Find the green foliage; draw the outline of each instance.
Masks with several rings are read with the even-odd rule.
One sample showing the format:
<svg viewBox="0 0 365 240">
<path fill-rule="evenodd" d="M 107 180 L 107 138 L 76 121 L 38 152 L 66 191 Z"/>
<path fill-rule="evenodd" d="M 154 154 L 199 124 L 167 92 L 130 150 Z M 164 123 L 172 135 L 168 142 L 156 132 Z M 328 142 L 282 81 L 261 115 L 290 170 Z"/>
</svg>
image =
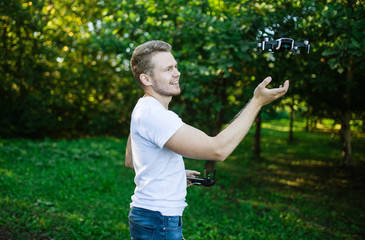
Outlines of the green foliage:
<svg viewBox="0 0 365 240">
<path fill-rule="evenodd" d="M 315 10 L 311 16 L 306 18 L 303 22 L 308 34 L 314 41 L 318 42 L 313 50 L 315 61 L 308 63 L 308 68 L 311 69 L 308 83 L 305 87 L 314 94 L 304 96 L 315 115 L 330 117 L 337 120 L 341 118 L 345 111 L 350 111 L 356 114 L 362 114 L 364 110 L 364 96 L 361 91 L 365 87 L 362 80 L 364 77 L 364 65 L 365 53 L 361 45 L 364 41 L 364 22 L 365 6 L 363 2 L 359 1 L 330 1 L 313 6 Z"/>
<path fill-rule="evenodd" d="M 337 118 L 342 115 L 343 109 L 351 107 L 354 118 L 363 121 L 364 99 L 362 92 L 364 73 L 364 4 L 360 1 L 226 1 L 206 0 L 202 1 L 162 0 L 144 1 L 112 0 L 98 1 L 94 0 L 74 1 L 45 0 L 41 1 L 7 0 L 0 3 L 0 51 L 0 125 L 0 137 L 74 137 L 90 135 L 105 135 L 124 136 L 128 134 L 129 119 L 133 106 L 142 92 L 134 81 L 129 68 L 129 62 L 133 49 L 139 44 L 152 39 L 162 39 L 172 44 L 182 75 L 181 79 L 182 95 L 171 106 L 186 122 L 214 134 L 240 110 L 252 95 L 253 88 L 267 75 L 273 76 L 275 87 L 288 77 L 292 84 L 288 96 L 303 106 L 302 111 L 313 116 Z M 290 37 L 299 41 L 309 39 L 312 47 L 310 55 L 296 55 L 281 53 L 269 54 L 255 52 L 256 41 L 265 34 L 273 38 Z M 277 106 L 271 105 L 264 111 L 271 112 Z M 349 71 L 353 76 L 351 81 L 345 81 Z"/>
<path fill-rule="evenodd" d="M 92 1 L 10 1 L 7 7 L 2 7 L 1 17 L 2 27 L 0 33 L 2 39 L 1 48 L 1 85 L 0 92 L 1 122 L 2 127 L 0 135 L 6 137 L 22 136 L 27 137 L 68 137 L 90 135 L 110 134 L 118 136 L 127 134 L 127 123 L 133 105 L 137 96 L 134 83 L 130 81 L 130 73 L 126 74 L 126 64 L 104 54 L 90 39 L 90 27 L 95 20 L 101 17 L 102 9 L 94 7 L 99 3 Z"/>
<path fill-rule="evenodd" d="M 264 162 L 251 162 L 252 132 L 228 160 L 217 165 L 217 184 L 209 188 L 193 186 L 188 188 L 187 201 L 189 205 L 184 212 L 184 227 L 183 232 L 186 239 L 362 239 L 364 235 L 364 182 L 365 140 L 363 136 L 354 136 L 354 168 L 343 169 L 339 167 L 338 151 L 338 138 L 330 133 L 307 133 L 302 131 L 303 123 L 297 124 L 294 128 L 299 140 L 289 145 L 286 140 L 288 127 L 287 119 L 263 124 L 264 137 L 263 142 Z M 128 216 L 130 198 L 133 193 L 134 185 L 133 181 L 134 173 L 123 165 L 126 139 L 108 138 L 91 138 L 76 140 L 46 140 L 34 141 L 21 139 L 13 140 L 0 140 L 0 233 L 12 239 L 129 239 Z M 204 167 L 204 161 L 185 159 L 186 168 L 202 171 Z"/>
</svg>

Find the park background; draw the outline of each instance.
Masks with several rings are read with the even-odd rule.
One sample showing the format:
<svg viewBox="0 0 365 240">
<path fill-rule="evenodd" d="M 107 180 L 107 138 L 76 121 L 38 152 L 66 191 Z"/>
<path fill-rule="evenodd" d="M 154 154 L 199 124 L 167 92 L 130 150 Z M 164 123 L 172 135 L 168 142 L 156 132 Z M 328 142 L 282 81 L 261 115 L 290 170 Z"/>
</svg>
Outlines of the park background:
<svg viewBox="0 0 365 240">
<path fill-rule="evenodd" d="M 53 0 L 35 1 L 1 0 L 0 5 L 0 178 L 0 235 L 7 239 L 128 239 L 128 212 L 130 197 L 133 193 L 133 171 L 123 166 L 126 139 L 129 133 L 129 120 L 134 104 L 143 94 L 131 74 L 129 60 L 135 47 L 148 40 L 160 39 L 170 43 L 179 65 L 182 93 L 172 101 L 171 108 L 187 123 L 203 130 L 210 135 L 216 135 L 242 109 L 252 96 L 254 88 L 268 75 L 274 77 L 270 87 L 277 87 L 286 79 L 290 80 L 290 89 L 285 97 L 262 109 L 246 139 L 226 162 L 214 164 L 210 162 L 185 160 L 186 166 L 202 172 L 204 168 L 217 169 L 217 184 L 211 188 L 193 187 L 188 189 L 187 201 L 189 206 L 184 214 L 184 234 L 187 239 L 363 239 L 365 235 L 364 173 L 365 167 L 364 101 L 365 53 L 365 2 L 352 0 L 322 1 L 270 1 L 174 0 L 133 1 L 123 0 Z M 308 39 L 311 46 L 310 53 L 260 52 L 255 46 L 266 36 L 272 39 L 288 37 L 300 42 Z"/>
</svg>

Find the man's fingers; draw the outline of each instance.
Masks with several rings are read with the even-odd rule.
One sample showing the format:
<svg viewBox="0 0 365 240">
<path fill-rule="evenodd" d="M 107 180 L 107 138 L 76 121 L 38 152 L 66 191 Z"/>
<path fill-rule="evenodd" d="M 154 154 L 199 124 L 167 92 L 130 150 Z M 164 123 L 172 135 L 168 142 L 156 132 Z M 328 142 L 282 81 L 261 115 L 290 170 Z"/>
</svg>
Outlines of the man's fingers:
<svg viewBox="0 0 365 240">
<path fill-rule="evenodd" d="M 200 173 L 200 172 L 193 170 L 186 170 L 187 177 L 194 177 L 201 174 Z"/>
<path fill-rule="evenodd" d="M 263 106 L 283 96 L 288 91 L 289 85 L 289 81 L 287 80 L 281 85 L 277 88 L 266 88 L 267 85 L 271 82 L 272 78 L 269 76 L 262 81 L 255 90 L 254 92 L 254 96 L 262 105 Z"/>
<path fill-rule="evenodd" d="M 273 77 L 269 76 L 267 77 L 260 83 L 261 87 L 265 87 L 271 82 L 272 78 Z"/>
<path fill-rule="evenodd" d="M 271 90 L 278 90 L 280 92 L 286 92 L 288 90 L 289 86 L 289 80 L 286 80 L 284 83 L 284 85 L 280 85 L 279 88 L 273 89 Z"/>
<path fill-rule="evenodd" d="M 283 85 L 284 89 L 288 90 L 289 86 L 289 80 L 286 80 L 284 83 L 284 87 Z"/>
<path fill-rule="evenodd" d="M 280 85 L 280 87 L 279 88 L 267 89 L 276 97 L 274 98 L 278 98 L 284 95 L 287 91 L 289 87 L 289 82 L 287 79 L 284 83 L 284 85 Z"/>
</svg>

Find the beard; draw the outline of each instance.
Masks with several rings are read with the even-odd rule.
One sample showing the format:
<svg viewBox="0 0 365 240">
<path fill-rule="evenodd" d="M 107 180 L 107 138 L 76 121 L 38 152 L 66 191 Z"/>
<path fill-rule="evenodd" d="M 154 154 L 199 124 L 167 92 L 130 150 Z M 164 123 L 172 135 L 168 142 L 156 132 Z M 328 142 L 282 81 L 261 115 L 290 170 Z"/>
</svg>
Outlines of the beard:
<svg viewBox="0 0 365 240">
<path fill-rule="evenodd" d="M 181 91 L 180 87 L 178 88 L 170 84 L 166 85 L 164 85 L 160 83 L 154 79 L 153 80 L 153 90 L 157 93 L 162 96 L 172 97 L 180 95 Z"/>
</svg>

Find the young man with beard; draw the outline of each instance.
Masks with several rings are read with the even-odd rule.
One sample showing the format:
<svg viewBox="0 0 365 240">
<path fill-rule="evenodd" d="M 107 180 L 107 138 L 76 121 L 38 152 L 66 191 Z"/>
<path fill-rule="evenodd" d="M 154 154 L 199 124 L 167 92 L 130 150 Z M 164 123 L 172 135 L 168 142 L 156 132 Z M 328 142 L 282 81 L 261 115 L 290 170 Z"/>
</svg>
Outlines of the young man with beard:
<svg viewBox="0 0 365 240">
<path fill-rule="evenodd" d="M 200 172 L 185 170 L 183 157 L 208 160 L 224 161 L 233 151 L 246 135 L 262 106 L 266 105 L 282 96 L 288 91 L 289 81 L 285 81 L 284 85 L 274 89 L 265 88 L 271 82 L 271 77 L 268 77 L 259 84 L 255 90 L 253 98 L 229 125 L 216 136 L 212 137 L 197 129 L 184 123 L 178 115 L 167 109 L 172 98 L 180 94 L 180 75 L 177 62 L 171 52 L 171 47 L 168 43 L 161 41 L 149 41 L 139 46 L 134 50 L 131 60 L 131 68 L 135 79 L 143 89 L 145 94 L 137 103 L 133 111 L 131 120 L 130 133 L 127 144 L 125 165 L 135 170 L 135 180 L 136 186 L 131 205 L 129 216 L 130 231 L 131 239 L 163 239 L 180 240 L 182 236 L 182 218 L 183 210 L 187 205 L 185 201 L 187 182 L 186 176 L 197 176 Z"/>
</svg>

